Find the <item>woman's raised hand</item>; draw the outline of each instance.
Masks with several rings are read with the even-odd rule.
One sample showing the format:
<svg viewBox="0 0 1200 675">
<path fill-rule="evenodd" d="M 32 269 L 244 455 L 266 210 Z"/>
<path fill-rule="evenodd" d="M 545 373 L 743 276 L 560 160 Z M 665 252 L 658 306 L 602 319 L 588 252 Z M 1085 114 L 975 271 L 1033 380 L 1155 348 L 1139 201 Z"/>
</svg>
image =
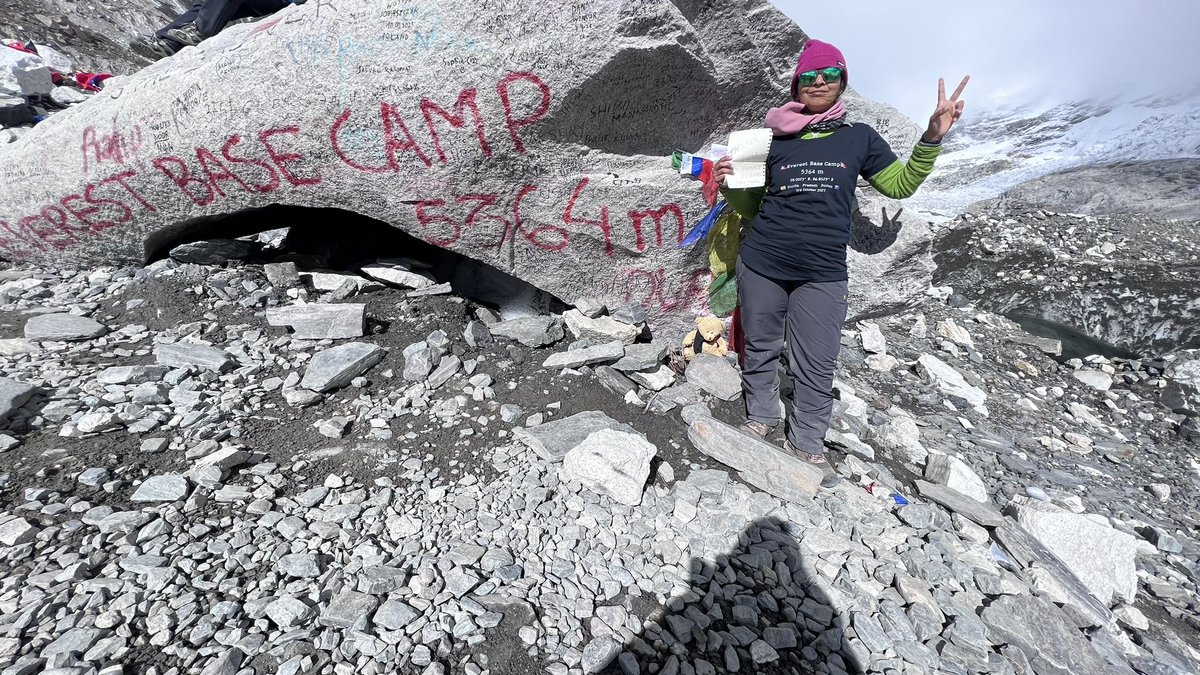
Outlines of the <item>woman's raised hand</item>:
<svg viewBox="0 0 1200 675">
<path fill-rule="evenodd" d="M 725 156 L 714 163 L 712 174 L 713 179 L 718 186 L 723 186 L 725 177 L 733 173 L 731 157 Z"/>
<path fill-rule="evenodd" d="M 922 138 L 924 142 L 939 143 L 949 131 L 953 125 L 961 116 L 965 102 L 959 99 L 970 78 L 968 74 L 960 83 L 950 98 L 946 98 L 944 79 L 939 77 L 938 84 L 938 99 L 937 106 L 930 118 L 928 127 Z"/>
</svg>

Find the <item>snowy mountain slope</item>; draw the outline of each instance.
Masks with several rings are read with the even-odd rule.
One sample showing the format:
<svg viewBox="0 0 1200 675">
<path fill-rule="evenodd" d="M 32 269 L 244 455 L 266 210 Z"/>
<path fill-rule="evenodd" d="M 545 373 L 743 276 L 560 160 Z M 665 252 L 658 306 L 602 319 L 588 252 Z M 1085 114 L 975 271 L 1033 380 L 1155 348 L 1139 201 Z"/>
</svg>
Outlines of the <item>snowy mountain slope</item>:
<svg viewBox="0 0 1200 675">
<path fill-rule="evenodd" d="M 1192 90 L 1185 94 L 1143 98 L 1122 102 L 1083 101 L 1049 106 L 1009 107 L 969 116 L 964 126 L 954 129 L 938 162 L 938 168 L 919 193 L 910 200 L 914 208 L 949 217 L 963 211 L 969 204 L 996 196 L 1012 186 L 1068 168 L 1125 161 L 1200 157 L 1200 90 Z"/>
</svg>

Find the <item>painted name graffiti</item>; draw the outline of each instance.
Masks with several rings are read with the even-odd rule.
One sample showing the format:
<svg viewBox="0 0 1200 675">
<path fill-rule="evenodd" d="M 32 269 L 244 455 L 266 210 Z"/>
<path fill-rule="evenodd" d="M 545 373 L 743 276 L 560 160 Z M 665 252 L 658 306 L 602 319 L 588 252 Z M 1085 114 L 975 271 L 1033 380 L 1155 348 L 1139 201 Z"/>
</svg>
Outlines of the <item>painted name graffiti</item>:
<svg viewBox="0 0 1200 675">
<path fill-rule="evenodd" d="M 502 145 L 524 155 L 530 152 L 522 134 L 550 112 L 552 97 L 550 87 L 535 73 L 523 71 L 506 74 L 487 90 L 463 88 L 452 101 L 422 97 L 408 110 L 383 100 L 374 110 L 343 109 L 324 129 L 291 124 L 248 133 L 234 133 L 211 145 L 198 145 L 188 152 L 147 158 L 134 156 L 142 146 L 140 126 L 126 132 L 115 125 L 101 134 L 91 127 L 84 131 L 81 149 L 85 172 L 110 162 L 122 165 L 119 172 L 88 183 L 80 193 L 68 195 L 14 221 L 0 220 L 0 245 L 19 258 L 22 249 L 67 249 L 89 236 L 132 221 L 142 212 L 159 211 L 146 195 L 163 195 L 162 189 L 150 189 L 148 181 L 163 181 L 195 206 L 208 206 L 238 194 L 268 194 L 283 189 L 302 189 L 323 183 L 328 172 L 339 168 L 365 174 L 401 174 L 470 159 L 476 146 L 480 157 L 493 160 Z M 685 216 L 677 204 L 617 211 L 600 199 L 590 177 L 579 178 L 569 194 L 527 182 L 509 194 L 474 192 L 413 200 L 413 216 L 424 239 L 442 247 L 459 244 L 498 249 L 518 244 L 549 253 L 567 249 L 581 235 L 612 257 L 617 246 L 640 253 L 679 242 L 685 234 Z M 530 222 L 528 200 L 537 200 L 542 212 L 558 213 L 550 222 Z M 313 145 L 326 143 L 334 159 L 329 163 L 306 154 Z M 485 115 L 479 97 L 494 96 L 500 112 Z M 448 134 L 454 134 L 458 145 L 447 147 Z M 468 139 L 467 153 L 460 144 Z"/>
<path fill-rule="evenodd" d="M 136 125 L 127 131 L 120 129 L 115 117 L 109 130 L 99 130 L 94 126 L 88 126 L 83 130 L 80 146 L 82 158 L 82 168 L 85 175 L 95 166 L 106 162 L 123 164 L 134 159 L 143 142 L 141 127 Z"/>
</svg>

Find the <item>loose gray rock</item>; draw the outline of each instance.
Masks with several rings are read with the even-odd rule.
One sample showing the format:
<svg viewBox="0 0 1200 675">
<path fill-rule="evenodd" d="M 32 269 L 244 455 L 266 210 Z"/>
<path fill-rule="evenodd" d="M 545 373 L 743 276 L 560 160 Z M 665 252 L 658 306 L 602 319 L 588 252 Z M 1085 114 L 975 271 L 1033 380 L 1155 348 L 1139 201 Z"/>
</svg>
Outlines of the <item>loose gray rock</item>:
<svg viewBox="0 0 1200 675">
<path fill-rule="evenodd" d="M 146 383 L 152 383 L 161 381 L 170 369 L 167 365 L 136 365 L 134 366 L 117 366 L 109 367 L 97 374 L 96 381 L 104 384 L 127 385 L 134 385 Z"/>
<path fill-rule="evenodd" d="M 404 288 L 421 289 L 432 287 L 436 282 L 426 275 L 412 271 L 410 263 L 402 259 L 381 259 L 360 268 L 361 272 L 368 277 L 387 284 Z"/>
<path fill-rule="evenodd" d="M 24 328 L 24 334 L 27 339 L 35 341 L 77 341 L 99 337 L 110 331 L 107 327 L 92 319 L 85 317 L 62 313 L 33 316 L 27 321 Z"/>
<path fill-rule="evenodd" d="M 1059 675 L 1072 675 L 1076 673 L 1095 673 L 1099 675 L 1112 675 L 1129 671 L 1112 667 L 1100 657 L 1085 637 L 1073 626 L 1068 623 L 1063 613 L 1045 600 L 1029 595 L 1004 595 L 982 610 L 981 617 L 996 639 L 1017 646 L 1030 661 L 1035 672 Z"/>
<path fill-rule="evenodd" d="M 549 345 L 559 341 L 564 337 L 561 318 L 553 316 L 531 316 L 497 322 L 487 327 L 491 335 L 503 337 L 515 340 L 528 347 L 539 347 Z"/>
<path fill-rule="evenodd" d="M 645 371 L 657 368 L 667 356 L 667 344 L 659 342 L 650 343 L 637 343 L 625 346 L 624 356 L 611 366 L 616 369 L 627 372 Z"/>
<path fill-rule="evenodd" d="M 773 445 L 707 416 L 700 416 L 693 419 L 689 427 L 688 438 L 699 451 L 739 471 L 744 480 L 769 493 L 783 499 L 802 503 L 818 491 L 823 477 L 820 469 L 785 452 Z M 694 483 L 702 474 L 694 471 L 688 480 Z"/>
<path fill-rule="evenodd" d="M 585 316 L 578 310 L 569 310 L 563 314 L 563 321 L 569 331 L 575 339 L 591 339 L 597 341 L 608 341 L 615 340 L 627 344 L 632 344 L 641 332 L 639 327 L 618 320 L 609 316 L 602 316 L 595 318 L 589 318 Z"/>
<path fill-rule="evenodd" d="M 918 369 L 928 382 L 936 386 L 946 395 L 962 399 L 972 406 L 979 408 L 986 404 L 987 395 L 984 391 L 968 383 L 960 373 L 950 366 L 936 357 L 926 354 L 918 357 Z"/>
<path fill-rule="evenodd" d="M 365 303 L 344 303 L 322 304 L 306 304 L 269 308 L 266 313 L 268 324 L 274 326 L 286 326 L 292 328 L 294 337 L 301 339 L 344 339 L 364 336 L 365 316 Z"/>
<path fill-rule="evenodd" d="M 267 617 L 271 619 L 279 628 L 284 629 L 302 625 L 312 620 L 316 614 L 315 609 L 298 599 L 291 597 L 284 597 L 275 600 L 266 606 L 265 611 Z"/>
<path fill-rule="evenodd" d="M 404 602 L 394 599 L 389 599 L 382 604 L 376 612 L 373 620 L 376 625 L 388 630 L 403 630 L 421 614 Z"/>
<path fill-rule="evenodd" d="M 620 341 L 612 341 L 600 345 L 551 354 L 542 364 L 544 368 L 576 368 L 581 366 L 615 361 L 623 356 L 625 352 L 625 345 Z"/>
<path fill-rule="evenodd" d="M 363 374 L 383 359 L 384 350 L 377 345 L 366 343 L 350 343 L 321 351 L 310 360 L 299 386 L 318 392 L 327 392 L 347 385 L 356 377 Z"/>
<path fill-rule="evenodd" d="M 588 318 L 596 318 L 604 314 L 608 310 L 604 303 L 593 298 L 582 297 L 576 300 L 574 304 L 576 309 L 584 316 Z"/>
<path fill-rule="evenodd" d="M 269 283 L 277 290 L 281 290 L 297 286 L 300 282 L 300 277 L 295 262 L 283 262 L 281 263 L 268 263 L 263 266 L 263 271 Z"/>
<path fill-rule="evenodd" d="M 724 358 L 709 354 L 697 354 L 688 365 L 685 374 L 687 381 L 700 387 L 705 391 L 723 400 L 731 401 L 740 397 L 742 392 L 741 374 Z"/>
<path fill-rule="evenodd" d="M 657 448 L 642 435 L 609 429 L 603 429 L 590 434 L 579 444 L 566 453 L 560 473 L 564 481 L 577 480 L 590 489 L 607 495 L 622 504 L 634 505 L 641 504 L 643 488 L 650 473 L 650 462 L 657 454 Z"/>
<path fill-rule="evenodd" d="M 44 647 L 41 652 L 42 658 L 48 658 L 60 654 L 64 655 L 74 653 L 82 654 L 86 652 L 104 635 L 104 631 L 93 628 L 73 628 L 63 633 L 60 637 Z"/>
<path fill-rule="evenodd" d="M 204 669 L 200 671 L 200 675 L 236 675 L 245 656 L 243 652 L 237 648 L 230 648 L 220 652 L 218 656 L 208 662 Z"/>
<path fill-rule="evenodd" d="M 859 335 L 860 341 L 865 352 L 875 354 L 886 354 L 886 340 L 877 324 L 872 322 L 865 322 L 859 325 L 861 327 Z"/>
<path fill-rule="evenodd" d="M 14 518 L 0 524 L 0 544 L 10 547 L 19 546 L 31 542 L 36 536 L 39 530 L 23 518 Z"/>
<path fill-rule="evenodd" d="M 560 462 L 570 450 L 582 443 L 592 433 L 606 429 L 611 429 L 633 434 L 638 433 L 630 426 L 619 422 L 599 411 L 585 411 L 565 418 L 531 427 L 513 429 L 513 437 L 528 446 L 544 460 L 550 462 Z"/>
<path fill-rule="evenodd" d="M 297 578 L 315 578 L 321 575 L 323 567 L 318 557 L 313 554 L 294 553 L 282 556 L 275 564 L 275 570 L 287 576 Z"/>
<path fill-rule="evenodd" d="M 262 246 L 256 242 L 237 239 L 212 239 L 182 244 L 170 250 L 169 256 L 178 262 L 205 265 L 222 265 L 232 260 L 247 260 L 260 253 Z"/>
<path fill-rule="evenodd" d="M 1008 508 L 1013 511 L 1018 523 L 1063 562 L 1100 602 L 1111 606 L 1114 596 L 1132 604 L 1137 588 L 1135 561 L 1138 551 L 1136 539 L 1131 535 L 1121 532 L 1086 515 L 1071 513 L 1052 504 L 1017 495 L 1011 500 Z"/>
<path fill-rule="evenodd" d="M 598 673 L 610 665 L 621 651 L 620 643 L 607 636 L 602 636 L 591 641 L 584 647 L 582 655 L 582 664 L 583 672 L 587 674 Z"/>
<path fill-rule="evenodd" d="M 943 485 L 981 503 L 989 503 L 990 499 L 987 489 L 981 478 L 975 473 L 973 469 L 960 459 L 949 455 L 935 453 L 929 456 L 925 471 L 925 477 L 933 483 Z"/>
<path fill-rule="evenodd" d="M 1100 391 L 1106 391 L 1111 388 L 1113 381 L 1111 376 L 1101 371 L 1093 370 L 1078 370 L 1071 373 L 1073 378 L 1093 389 Z"/>
<path fill-rule="evenodd" d="M 956 513 L 960 514 L 980 525 L 987 527 L 997 526 L 1005 522 L 1004 516 L 991 505 L 990 499 L 981 502 L 969 497 L 958 491 L 941 485 L 933 484 L 920 480 L 914 482 L 921 496 L 936 502 Z"/>
<path fill-rule="evenodd" d="M 167 474 L 148 478 L 141 484 L 131 497 L 132 502 L 171 502 L 185 499 L 189 492 L 189 485 L 187 480 L 184 476 L 177 474 Z"/>
<path fill-rule="evenodd" d="M 487 326 L 480 321 L 472 320 L 466 326 L 463 333 L 464 339 L 470 347 L 474 349 L 492 342 L 493 341 L 491 333 Z"/>
<path fill-rule="evenodd" d="M 331 599 L 328 606 L 322 613 L 319 619 L 320 625 L 358 630 L 366 630 L 370 625 L 371 617 L 378 603 L 377 597 L 350 590 L 344 590 Z"/>
<path fill-rule="evenodd" d="M 174 343 L 155 346 L 155 356 L 158 363 L 168 366 L 179 368 L 197 368 L 221 373 L 233 368 L 235 362 L 229 354 L 220 348 L 204 345 L 185 343 Z"/>
<path fill-rule="evenodd" d="M 6 422 L 38 392 L 37 388 L 32 385 L 5 377 L 0 377 L 0 428 L 7 428 Z"/>
</svg>

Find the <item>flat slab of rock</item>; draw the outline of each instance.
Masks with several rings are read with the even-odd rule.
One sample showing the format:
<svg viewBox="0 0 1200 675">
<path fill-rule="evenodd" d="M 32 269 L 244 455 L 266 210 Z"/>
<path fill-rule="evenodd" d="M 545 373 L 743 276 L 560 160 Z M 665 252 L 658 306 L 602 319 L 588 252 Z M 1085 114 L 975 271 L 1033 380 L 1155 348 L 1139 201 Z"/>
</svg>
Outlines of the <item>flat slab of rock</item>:
<svg viewBox="0 0 1200 675">
<path fill-rule="evenodd" d="M 262 250 L 262 245 L 256 242 L 236 239 L 212 239 L 181 244 L 172 249 L 168 255 L 177 262 L 205 265 L 221 265 L 232 260 L 246 260 L 258 254 Z"/>
<path fill-rule="evenodd" d="M 560 462 L 570 450 L 581 443 L 592 433 L 605 429 L 619 430 L 629 433 L 637 433 L 632 427 L 616 420 L 599 411 L 585 411 L 562 419 L 531 427 L 513 428 L 513 437 L 526 444 L 545 461 Z"/>
<path fill-rule="evenodd" d="M 39 530 L 23 518 L 15 518 L 0 524 L 0 545 L 12 547 L 22 545 L 30 542 L 35 538 Z"/>
<path fill-rule="evenodd" d="M 1025 334 L 1008 337 L 1007 341 L 1033 347 L 1038 349 L 1050 356 L 1061 356 L 1063 349 L 1061 341 L 1056 339 L 1039 337 Z"/>
<path fill-rule="evenodd" d="M 1113 381 L 1112 377 L 1104 372 L 1096 370 L 1078 370 L 1071 373 L 1073 378 L 1086 385 L 1098 391 L 1107 391 L 1112 387 Z"/>
<path fill-rule="evenodd" d="M 668 366 L 664 364 L 650 370 L 642 371 L 629 372 L 630 379 L 639 384 L 653 391 L 660 391 L 669 387 L 675 383 L 675 372 Z"/>
<path fill-rule="evenodd" d="M 265 608 L 266 616 L 278 626 L 285 629 L 294 626 L 298 626 L 312 619 L 316 613 L 314 609 L 295 597 L 282 597 L 268 604 Z"/>
<path fill-rule="evenodd" d="M 301 339 L 344 339 L 362 337 L 364 333 L 365 317 L 365 303 L 342 303 L 340 304 L 309 304 L 270 308 L 266 312 L 267 323 L 273 326 L 292 327 L 294 337 Z"/>
<path fill-rule="evenodd" d="M 382 360 L 385 353 L 383 349 L 377 345 L 366 343 L 350 343 L 321 351 L 310 360 L 300 384 L 304 388 L 320 392 L 327 392 L 347 385 L 356 377 L 364 373 Z"/>
<path fill-rule="evenodd" d="M 1045 600 L 1031 595 L 1005 595 L 989 604 L 979 616 L 989 629 L 993 640 L 1015 646 L 1029 659 L 1033 672 L 1066 675 L 1085 673 L 1101 675 L 1113 675 L 1133 672 L 1125 668 L 1117 668 L 1107 663 L 1077 628 L 1069 623 L 1061 610 Z"/>
<path fill-rule="evenodd" d="M 404 260 L 382 259 L 364 266 L 359 269 L 365 276 L 383 283 L 404 288 L 422 289 L 434 286 L 436 282 L 432 278 L 412 270 Z"/>
<path fill-rule="evenodd" d="M 698 450 L 718 461 L 739 471 L 743 478 L 757 487 L 777 497 L 790 501 L 805 502 L 820 489 L 822 471 L 767 442 L 753 437 L 710 417 L 701 416 L 695 419 L 689 427 L 688 438 Z"/>
<path fill-rule="evenodd" d="M 626 372 L 633 372 L 651 370 L 658 367 L 666 357 L 667 351 L 667 344 L 659 342 L 637 343 L 626 346 L 624 356 L 612 365 L 615 369 Z"/>
<path fill-rule="evenodd" d="M 5 424 L 9 418 L 28 402 L 33 395 L 37 392 L 37 388 L 30 384 L 4 377 L 0 377 L 0 428 L 6 428 Z"/>
<path fill-rule="evenodd" d="M 657 454 L 657 448 L 640 434 L 610 429 L 603 429 L 588 435 L 580 444 L 566 452 L 560 472 L 560 478 L 565 481 L 577 480 L 587 488 L 610 497 L 620 503 L 632 506 L 641 503 L 643 490 L 650 472 L 650 462 Z"/>
<path fill-rule="evenodd" d="M 594 318 L 589 318 L 577 309 L 573 309 L 563 313 L 563 320 L 569 332 L 577 339 L 590 338 L 596 340 L 618 340 L 625 344 L 632 344 L 641 332 L 640 327 L 625 323 L 608 316 L 601 316 Z"/>
<path fill-rule="evenodd" d="M 141 484 L 131 497 L 132 502 L 171 502 L 185 499 L 189 492 L 189 485 L 187 480 L 184 476 L 177 474 L 167 474 L 148 478 Z"/>
<path fill-rule="evenodd" d="M 422 615 L 409 605 L 397 599 L 387 599 L 376 612 L 373 620 L 376 625 L 388 630 L 402 630 L 420 616 Z"/>
<path fill-rule="evenodd" d="M 366 629 L 370 624 L 370 618 L 378 604 L 378 599 L 374 596 L 349 590 L 344 590 L 331 599 L 328 606 L 320 616 L 319 623 L 324 626 L 362 630 Z"/>
<path fill-rule="evenodd" d="M 515 340 L 526 346 L 533 347 L 539 347 L 555 343 L 565 336 L 560 318 L 553 316 L 531 316 L 497 322 L 488 326 L 491 335 L 503 337 Z"/>
<path fill-rule="evenodd" d="M 618 340 L 594 346 L 551 354 L 542 364 L 545 368 L 574 368 L 586 365 L 611 362 L 621 358 L 625 351 L 625 345 Z"/>
<path fill-rule="evenodd" d="M 925 471 L 925 477 L 933 483 L 945 486 L 981 503 L 990 503 L 990 498 L 986 486 L 973 469 L 959 458 L 943 454 L 936 453 L 929 455 Z"/>
<path fill-rule="evenodd" d="M 1113 616 L 1107 605 L 1100 603 L 1087 588 L 1060 559 L 1031 534 L 1018 524 L 1006 518 L 1005 522 L 993 530 L 993 536 L 1009 555 L 1024 568 L 1036 567 L 1040 568 L 1054 577 L 1060 590 L 1068 595 L 1065 601 L 1091 620 L 1096 627 L 1106 625 L 1113 620 Z"/>
<path fill-rule="evenodd" d="M 114 366 L 106 369 L 97 374 L 96 379 L 98 383 L 119 385 L 140 384 L 160 381 L 170 370 L 169 365 L 154 365 Z"/>
<path fill-rule="evenodd" d="M 916 480 L 915 485 L 922 496 L 943 506 L 948 509 L 965 517 L 984 527 L 994 527 L 1007 522 L 1004 516 L 990 503 L 990 499 L 985 503 L 977 500 L 946 486 L 935 484 L 922 480 Z"/>
<path fill-rule="evenodd" d="M 90 318 L 63 313 L 36 315 L 27 321 L 24 330 L 25 337 L 30 340 L 41 341 L 74 341 L 90 339 L 106 334 L 109 330 L 106 326 Z"/>
<path fill-rule="evenodd" d="M 72 628 L 64 633 L 57 639 L 42 649 L 41 656 L 44 658 L 59 654 L 68 654 L 73 652 L 86 653 L 106 632 L 93 628 Z"/>
<path fill-rule="evenodd" d="M 187 343 L 159 344 L 155 349 L 155 355 L 157 363 L 178 368 L 197 368 L 222 373 L 234 367 L 235 361 L 228 353 L 221 349 L 211 346 Z"/>
<path fill-rule="evenodd" d="M 987 395 L 984 391 L 968 383 L 962 374 L 946 363 L 934 356 L 926 354 L 917 359 L 918 371 L 932 384 L 938 387 L 943 394 L 965 400 L 969 404 L 974 407 L 979 408 L 986 403 Z"/>
<path fill-rule="evenodd" d="M 1137 551 L 1137 538 L 1097 521 L 1102 519 L 1074 513 L 1048 503 L 1018 495 L 1009 504 L 1019 524 L 1065 564 L 1101 603 L 1112 605 L 1114 596 L 1132 604 L 1137 590 L 1137 576 L 1135 562 Z"/>
<path fill-rule="evenodd" d="M 737 369 L 730 364 L 727 359 L 710 354 L 696 354 L 686 368 L 685 375 L 687 381 L 696 385 L 705 391 L 722 400 L 731 401 L 741 396 L 742 390 L 741 376 Z"/>
</svg>

